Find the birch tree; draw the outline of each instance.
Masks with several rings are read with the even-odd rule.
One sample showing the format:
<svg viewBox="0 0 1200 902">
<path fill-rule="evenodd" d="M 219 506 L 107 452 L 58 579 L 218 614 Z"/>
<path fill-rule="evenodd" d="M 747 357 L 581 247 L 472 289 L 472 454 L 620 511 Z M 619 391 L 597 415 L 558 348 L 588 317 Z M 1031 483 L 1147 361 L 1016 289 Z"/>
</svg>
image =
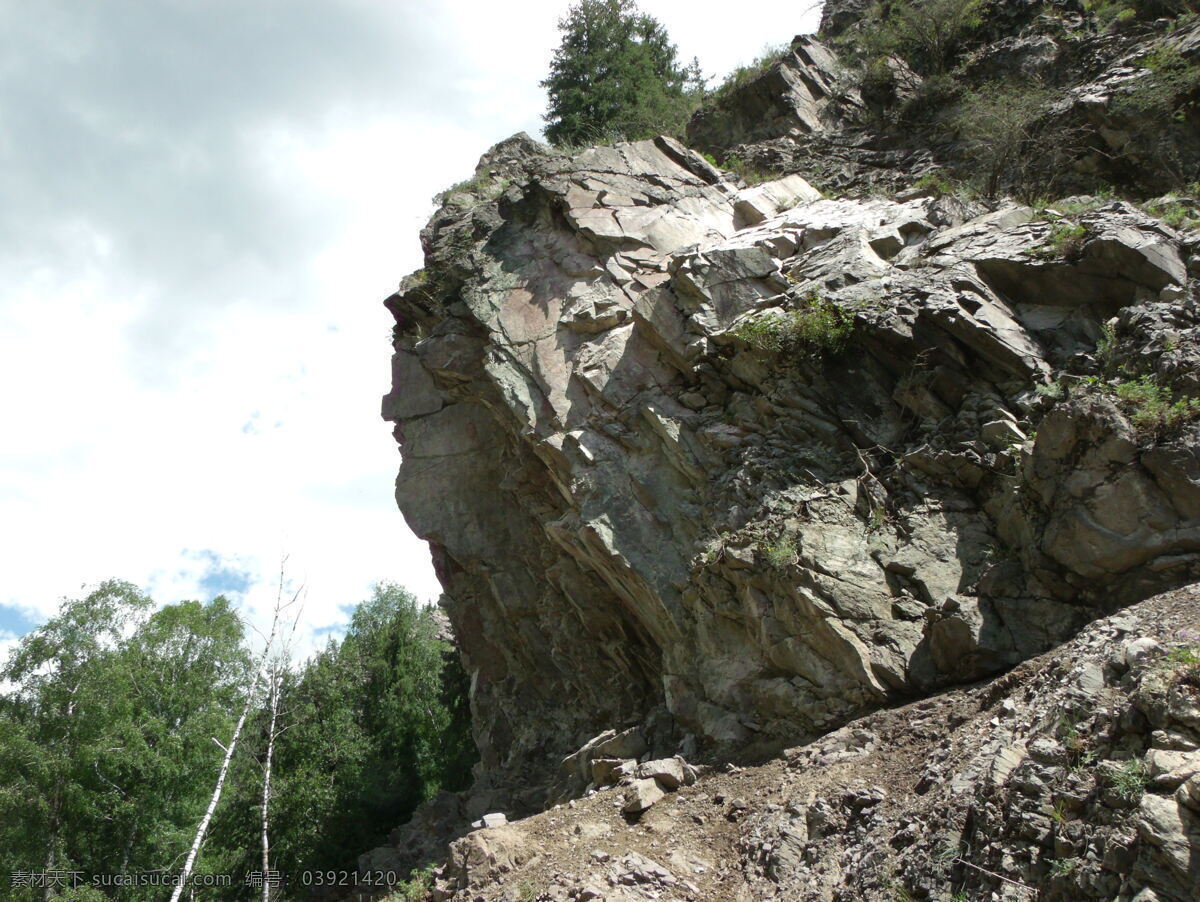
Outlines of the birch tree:
<svg viewBox="0 0 1200 902">
<path fill-rule="evenodd" d="M 276 741 L 289 726 L 280 724 L 282 679 L 287 669 L 287 661 L 291 658 L 293 640 L 302 610 L 298 608 L 292 618 L 290 628 L 279 652 L 270 666 L 267 716 L 266 721 L 266 745 L 262 769 L 262 784 L 260 804 L 260 828 L 261 872 L 263 876 L 262 897 L 263 902 L 269 902 L 273 883 L 267 878 L 272 870 L 271 866 L 270 815 L 271 811 L 273 764 Z"/>
<path fill-rule="evenodd" d="M 355 612 L 342 641 L 332 641 L 302 667 L 282 675 L 276 729 L 269 730 L 270 711 L 265 710 L 259 730 L 259 762 L 271 761 L 269 821 L 271 867 L 286 872 L 352 867 L 358 854 L 382 841 L 389 831 L 406 820 L 415 806 L 442 788 L 463 789 L 477 756 L 470 736 L 465 677 L 450 646 L 439 639 L 435 615 L 399 586 L 381 585 Z M 243 785 L 219 822 L 225 851 L 221 861 L 233 870 L 258 870 L 262 843 L 238 812 L 254 805 L 261 815 L 261 787 L 255 782 L 253 794 Z M 239 845 L 244 850 L 254 843 L 255 858 L 235 856 Z M 276 740 L 267 754 L 272 734 Z"/>
<path fill-rule="evenodd" d="M 232 761 L 248 717 L 256 700 L 259 686 L 275 648 L 276 641 L 283 623 L 284 614 L 298 603 L 302 592 L 301 586 L 286 603 L 283 599 L 284 576 L 281 568 L 279 587 L 269 631 L 264 637 L 264 646 L 252 670 L 242 709 L 228 744 L 221 743 L 216 737 L 211 738 L 224 752 L 216 782 L 208 804 L 198 826 L 171 896 L 171 902 L 179 902 L 189 881 L 213 818 L 221 799 Z M 294 632 L 295 624 L 294 620 L 292 626 Z"/>
<path fill-rule="evenodd" d="M 270 832 L 269 827 L 272 779 L 272 771 L 275 743 L 278 736 L 277 729 L 280 705 L 280 674 L 277 668 L 270 673 L 269 704 L 269 716 L 267 724 L 267 743 L 263 768 L 262 791 L 260 808 L 261 838 L 261 866 L 264 877 L 270 872 Z M 262 902 L 269 902 L 271 885 L 269 880 L 264 879 L 262 890 Z"/>
<path fill-rule="evenodd" d="M 127 583 L 112 581 L 104 583 L 82 600 L 65 601 L 59 615 L 25 637 L 6 663 L 0 677 L 15 686 L 5 700 L 0 765 L 6 787 L 0 799 L 0 812 L 5 818 L 2 837 L 9 856 L 28 856 L 13 865 L 28 869 L 36 862 L 45 872 L 75 867 L 68 846 L 70 827 L 94 815 L 86 809 L 90 800 L 82 788 L 91 780 L 83 764 L 103 743 L 111 719 L 110 690 L 104 676 L 129 624 L 150 606 L 151 600 Z M 42 897 L 51 899 L 55 888 L 47 884 Z"/>
</svg>

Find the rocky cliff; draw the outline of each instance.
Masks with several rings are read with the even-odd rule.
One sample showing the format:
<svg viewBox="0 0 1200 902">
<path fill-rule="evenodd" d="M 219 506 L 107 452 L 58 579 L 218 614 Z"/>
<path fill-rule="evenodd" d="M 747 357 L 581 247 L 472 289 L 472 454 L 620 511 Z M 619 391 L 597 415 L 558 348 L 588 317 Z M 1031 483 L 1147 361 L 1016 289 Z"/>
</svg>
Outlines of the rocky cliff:
<svg viewBox="0 0 1200 902">
<path fill-rule="evenodd" d="M 493 808 L 527 812 L 580 795 L 628 758 L 710 761 L 769 754 L 813 740 L 870 711 L 1004 671 L 1063 642 L 1086 624 L 1160 591 L 1200 580 L 1200 238 L 1183 195 L 1148 204 L 1088 195 L 1029 205 L 904 186 L 922 172 L 964 164 L 963 145 L 920 146 L 872 125 L 872 94 L 848 83 L 837 47 L 804 37 L 774 66 L 696 117 L 688 139 L 747 174 L 775 176 L 753 185 L 668 137 L 563 155 L 520 134 L 487 151 L 472 179 L 450 190 L 422 235 L 427 265 L 385 302 L 395 316 L 393 386 L 382 406 L 403 452 L 396 499 L 414 532 L 429 541 L 468 673 L 481 766 L 471 816 Z M 1121 140 L 1097 91 L 1120 92 L 1120 61 L 1166 41 L 1182 55 L 1200 48 L 1197 30 L 1159 25 L 1130 36 L 1067 32 L 1054 39 L 1073 110 L 1088 112 L 1092 139 L 1062 170 L 1078 181 L 1095 174 L 1094 150 L 1119 174 L 1140 142 Z M 1027 57 L 1019 29 L 973 51 L 973 66 Z M 1186 135 L 1170 146 L 1171 159 L 1191 166 Z"/>
</svg>

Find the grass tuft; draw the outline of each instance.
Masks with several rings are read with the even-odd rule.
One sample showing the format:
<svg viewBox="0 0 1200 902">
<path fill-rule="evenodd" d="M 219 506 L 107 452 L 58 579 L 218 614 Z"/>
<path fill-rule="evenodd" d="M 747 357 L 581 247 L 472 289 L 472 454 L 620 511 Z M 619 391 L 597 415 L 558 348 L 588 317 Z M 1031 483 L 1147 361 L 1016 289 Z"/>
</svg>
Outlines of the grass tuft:
<svg viewBox="0 0 1200 902">
<path fill-rule="evenodd" d="M 1072 223 L 1062 222 L 1053 226 L 1044 243 L 1032 252 L 1035 256 L 1045 260 L 1062 260 L 1072 263 L 1078 262 L 1082 257 L 1084 249 L 1089 233 L 1085 226 Z"/>
<path fill-rule="evenodd" d="M 814 289 L 806 294 L 799 309 L 784 314 L 772 313 L 744 321 L 734 332 L 736 336 L 755 348 L 776 353 L 794 353 L 806 358 L 834 357 L 844 351 L 853 330 L 853 318 Z"/>
</svg>

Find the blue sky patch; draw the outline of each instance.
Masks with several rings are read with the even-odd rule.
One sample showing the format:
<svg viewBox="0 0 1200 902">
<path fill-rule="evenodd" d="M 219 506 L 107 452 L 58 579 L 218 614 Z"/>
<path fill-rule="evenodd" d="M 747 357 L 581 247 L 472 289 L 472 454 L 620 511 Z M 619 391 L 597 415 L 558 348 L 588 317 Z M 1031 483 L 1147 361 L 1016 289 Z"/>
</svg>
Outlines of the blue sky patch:
<svg viewBox="0 0 1200 902">
<path fill-rule="evenodd" d="M 0 633 L 10 633 L 17 636 L 23 636 L 38 625 L 38 621 L 32 618 L 28 612 L 20 608 L 0 603 Z"/>
<path fill-rule="evenodd" d="M 194 551 L 185 549 L 183 555 L 201 563 L 203 569 L 197 580 L 197 585 L 207 595 L 214 597 L 218 595 L 233 596 L 243 596 L 254 583 L 254 576 L 250 571 L 234 560 L 230 560 L 209 549 Z"/>
</svg>

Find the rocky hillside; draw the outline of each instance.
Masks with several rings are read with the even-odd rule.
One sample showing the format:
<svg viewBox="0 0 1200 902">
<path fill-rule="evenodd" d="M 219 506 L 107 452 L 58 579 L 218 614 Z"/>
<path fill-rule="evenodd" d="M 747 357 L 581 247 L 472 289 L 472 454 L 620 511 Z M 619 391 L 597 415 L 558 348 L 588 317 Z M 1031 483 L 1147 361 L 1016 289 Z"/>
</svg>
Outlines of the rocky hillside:
<svg viewBox="0 0 1200 902">
<path fill-rule="evenodd" d="M 951 886 L 1047 885 L 1047 813 L 1027 805 L 1012 775 L 1063 764 L 1032 740 L 1074 741 L 1052 728 L 1065 697 L 1051 690 L 995 717 L 1013 765 L 963 771 L 933 818 L 911 814 L 908 833 L 875 842 L 950 772 L 940 767 L 941 705 L 973 715 L 1001 699 L 973 689 L 936 701 L 939 690 L 1001 673 L 1066 641 L 1087 624 L 1159 592 L 1200 581 L 1200 239 L 1194 198 L 1138 196 L 1158 175 L 1124 181 L 1130 200 L 1090 193 L 1028 203 L 946 190 L 975 145 L 881 116 L 843 17 L 831 3 L 824 42 L 799 38 L 779 62 L 723 94 L 694 120 L 688 139 L 712 158 L 667 138 L 561 154 L 520 134 L 488 151 L 471 180 L 450 190 L 422 235 L 427 264 L 386 301 L 395 318 L 392 390 L 382 404 L 403 452 L 396 499 L 413 530 L 429 542 L 472 687 L 472 712 L 482 761 L 473 793 L 440 799 L 378 856 L 425 859 L 440 831 L 494 810 L 514 816 L 570 801 L 615 779 L 651 795 L 690 777 L 682 765 L 766 758 L 810 742 L 809 748 L 767 768 L 742 816 L 708 803 L 741 861 L 788 890 L 820 878 L 822 898 L 920 898 Z M 1102 33 L 1065 3 L 1051 54 L 1028 4 L 996 4 L 955 77 L 1024 57 L 1032 40 L 1092 119 L 1076 124 L 1058 182 L 1122 178 L 1148 128 L 1112 150 L 1114 93 L 1139 76 L 1129 61 L 1167 45 L 1183 60 L 1200 48 L 1197 26 L 1181 18 Z M 858 746 L 933 774 L 911 786 L 902 767 L 883 795 L 829 796 L 825 821 L 784 798 L 768 811 L 766 788 L 850 720 L 918 698 L 930 698 L 925 736 L 909 714 L 883 714 Z M 1185 901 L 1199 851 L 1142 837 L 1184 867 L 1177 883 L 1156 879 L 1158 898 Z M 1199 179 L 1187 140 L 1173 116 L 1163 126 L 1162 157 Z M 1097 757 L 1067 803 L 1076 821 L 1103 801 Z M 1198 724 L 1169 715 L 1162 752 L 1194 751 Z M 1148 733 L 1121 723 L 1138 740 L 1095 747 L 1106 759 L 1143 762 Z M 892 58 L 893 105 L 929 81 Z M 1113 880 L 1088 865 L 1070 887 L 1114 899 Z M 895 850 L 917 843 L 946 868 L 906 870 Z M 1076 831 L 1052 857 L 1087 859 L 1093 833 Z M 653 859 L 698 898 L 720 898 L 676 865 Z M 1184 679 L 1173 691 L 1194 710 L 1196 687 Z M 493 898 L 460 874 L 463 898 Z M 962 748 L 986 754 L 977 733 L 961 733 Z M 662 893 L 673 884 L 633 877 L 634 884 Z M 1189 831 L 1188 796 L 1171 809 Z M 1037 169 L 1002 170 L 995 186 Z M 1194 600 L 1172 609 L 1196 619 Z M 778 836 L 807 829 L 795 846 Z"/>
<path fill-rule="evenodd" d="M 821 38 L 801 37 L 775 62 L 740 79 L 735 89 L 720 91 L 688 127 L 688 144 L 752 175 L 798 170 L 830 192 L 859 194 L 901 189 L 923 175 L 972 185 L 992 198 L 1007 191 L 1028 200 L 1095 191 L 1145 197 L 1183 188 L 1200 177 L 1200 3 L 1184 0 L 989 0 L 973 19 L 960 13 L 972 0 L 937 0 L 917 5 L 917 14 L 905 18 L 906 0 L 873 5 L 862 0 L 830 0 L 824 4 Z"/>
<path fill-rule="evenodd" d="M 650 807 L 630 813 L 645 802 L 638 785 L 604 785 L 594 794 L 519 822 L 476 830 L 453 844 L 433 895 L 439 899 L 662 902 L 895 902 L 899 900 L 1039 900 L 1043 902 L 1195 900 L 1200 875 L 1200 592 L 1193 588 L 1152 599 L 1090 626 L 1071 642 L 994 680 L 868 716 L 761 766 L 704 768 L 694 784 L 672 778 L 664 762 L 652 763 L 662 787 Z"/>
</svg>

